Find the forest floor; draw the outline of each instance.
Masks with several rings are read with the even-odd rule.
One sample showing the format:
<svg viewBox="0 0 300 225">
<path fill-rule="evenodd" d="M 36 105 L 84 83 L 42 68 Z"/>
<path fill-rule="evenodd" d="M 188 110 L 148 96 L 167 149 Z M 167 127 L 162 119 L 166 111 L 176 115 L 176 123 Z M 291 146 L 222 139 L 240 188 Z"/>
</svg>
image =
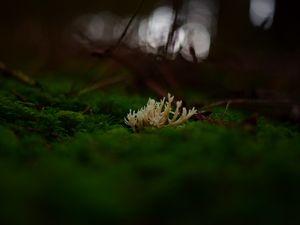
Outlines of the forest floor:
<svg viewBox="0 0 300 225">
<path fill-rule="evenodd" d="M 146 129 L 139 133 L 133 133 L 131 129 L 124 124 L 124 118 L 130 109 L 138 109 L 145 105 L 149 96 L 130 95 L 125 90 L 93 91 L 79 96 L 69 95 L 72 83 L 68 78 L 46 76 L 38 80 L 43 88 L 31 87 L 12 80 L 1 80 L 0 96 L 0 224 L 111 224 L 112 222 L 120 224 L 270 224 L 299 224 L 300 194 L 300 136 L 299 127 L 292 124 L 275 121 L 259 116 L 253 122 L 248 122 L 252 113 L 237 111 L 229 108 L 224 115 L 224 108 L 214 108 L 206 119 L 189 122 L 176 128 Z"/>
</svg>

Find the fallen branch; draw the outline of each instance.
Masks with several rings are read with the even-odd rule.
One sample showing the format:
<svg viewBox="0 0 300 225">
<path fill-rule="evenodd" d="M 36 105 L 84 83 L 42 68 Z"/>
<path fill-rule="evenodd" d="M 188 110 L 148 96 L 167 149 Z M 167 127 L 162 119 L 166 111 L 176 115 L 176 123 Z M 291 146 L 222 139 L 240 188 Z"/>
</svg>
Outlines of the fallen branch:
<svg viewBox="0 0 300 225">
<path fill-rule="evenodd" d="M 32 86 L 38 86 L 38 83 L 27 75 L 20 71 L 14 70 L 10 68 L 7 67 L 4 63 L 0 62 L 0 73 L 8 77 L 11 77 L 25 84 Z"/>
</svg>

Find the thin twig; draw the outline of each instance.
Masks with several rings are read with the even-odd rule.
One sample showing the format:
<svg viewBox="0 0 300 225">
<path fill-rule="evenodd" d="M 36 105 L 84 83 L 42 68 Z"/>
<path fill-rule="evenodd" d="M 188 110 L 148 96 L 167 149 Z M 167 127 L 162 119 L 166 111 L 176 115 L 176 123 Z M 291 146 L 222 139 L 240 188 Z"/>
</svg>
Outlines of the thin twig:
<svg viewBox="0 0 300 225">
<path fill-rule="evenodd" d="M 101 81 L 100 81 L 91 85 L 87 86 L 84 88 L 80 90 L 76 93 L 73 95 L 77 95 L 79 96 L 95 90 L 106 87 L 107 86 L 122 82 L 122 81 L 126 80 L 126 77 L 122 76 L 117 76 Z"/>
<path fill-rule="evenodd" d="M 231 103 L 231 101 L 229 100 L 226 105 L 226 107 L 222 115 L 222 117 L 224 117 L 228 110 Z"/>
<path fill-rule="evenodd" d="M 206 105 L 200 108 L 200 110 L 205 110 L 213 108 L 219 106 L 227 104 L 230 102 L 230 104 L 246 104 L 244 103 L 253 104 L 291 104 L 295 103 L 295 102 L 289 99 L 281 99 L 277 100 L 271 99 L 230 99 L 228 100 L 222 100 L 215 102 L 211 104 Z"/>
<path fill-rule="evenodd" d="M 167 96 L 167 94 L 168 92 L 161 87 L 158 83 L 151 79 L 147 79 L 146 82 L 147 87 L 151 90 L 155 92 L 157 95 L 162 96 Z"/>
<path fill-rule="evenodd" d="M 17 92 L 18 91 L 12 90 L 11 89 L 11 93 L 19 100 L 23 102 L 26 102 L 27 101 L 26 97 L 25 97 Z"/>
<path fill-rule="evenodd" d="M 131 17 L 125 28 L 122 33 L 120 37 L 114 46 L 111 47 L 109 51 L 112 51 L 117 49 L 125 37 L 131 25 L 135 19 L 142 8 L 145 2 L 145 0 L 141 0 L 136 10 L 132 16 Z"/>
<path fill-rule="evenodd" d="M 174 35 L 178 25 L 178 20 L 179 8 L 181 4 L 181 0 L 173 0 L 173 4 L 174 16 L 173 23 L 171 29 L 171 31 L 169 33 L 167 42 L 165 47 L 165 51 L 166 55 L 168 53 L 168 49 L 170 45 L 173 40 Z"/>
<path fill-rule="evenodd" d="M 110 54 L 118 48 L 125 37 L 131 25 L 137 16 L 145 2 L 145 0 L 141 0 L 139 4 L 139 5 L 134 13 L 131 17 L 129 21 L 123 31 L 121 35 L 115 44 L 111 46 L 104 50 L 98 51 L 94 51 L 90 54 L 95 57 L 100 58 L 110 56 L 112 55 Z M 88 42 L 89 46 L 92 47 L 93 47 L 93 42 L 85 35 L 81 33 L 78 33 L 79 37 Z"/>
<path fill-rule="evenodd" d="M 3 75 L 11 77 L 25 84 L 32 86 L 37 86 L 38 84 L 38 83 L 27 75 L 20 71 L 14 70 L 10 68 L 7 67 L 4 63 L 0 62 L 0 73 L 3 73 Z"/>
</svg>

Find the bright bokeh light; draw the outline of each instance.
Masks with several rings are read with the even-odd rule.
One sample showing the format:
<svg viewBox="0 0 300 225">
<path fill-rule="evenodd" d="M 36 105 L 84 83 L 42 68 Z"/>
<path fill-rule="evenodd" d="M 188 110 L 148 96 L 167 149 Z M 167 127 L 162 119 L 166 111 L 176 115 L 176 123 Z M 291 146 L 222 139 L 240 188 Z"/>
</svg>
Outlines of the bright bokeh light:
<svg viewBox="0 0 300 225">
<path fill-rule="evenodd" d="M 91 14 L 82 16 L 78 18 L 75 22 L 75 26 L 90 40 L 96 42 L 104 42 L 104 43 L 113 41 L 114 40 L 114 36 L 113 35 L 114 29 L 113 29 L 120 20 L 117 16 L 112 14 L 109 12 L 102 12 L 98 14 Z"/>
<path fill-rule="evenodd" d="M 206 58 L 209 54 L 210 47 L 211 41 L 211 36 L 209 32 L 206 27 L 201 24 L 197 23 L 190 23 L 185 25 L 183 29 L 185 30 L 186 37 L 183 43 L 182 47 L 181 54 L 186 60 L 191 61 L 195 61 L 194 57 L 196 57 L 197 61 L 200 61 Z M 193 50 L 195 55 L 190 51 Z"/>
<path fill-rule="evenodd" d="M 155 10 L 148 20 L 148 24 L 146 34 L 146 39 L 148 44 L 153 48 L 158 48 L 165 45 L 167 43 L 169 34 L 171 30 L 172 23 L 174 18 L 174 14 L 173 10 L 169 7 L 160 7 Z"/>
<path fill-rule="evenodd" d="M 100 40 L 104 37 L 103 36 L 104 31 L 105 23 L 101 17 L 97 15 L 91 17 L 89 23 L 87 25 L 87 31 L 86 33 L 88 37 L 92 40 Z"/>
<path fill-rule="evenodd" d="M 132 48 L 137 48 L 146 53 L 162 55 L 170 59 L 174 59 L 180 55 L 185 59 L 189 61 L 200 61 L 206 58 L 209 54 L 212 36 L 214 35 L 216 16 L 216 8 L 212 0 L 188 0 L 184 2 L 183 7 L 178 13 L 178 18 L 180 18 L 180 22 L 176 24 L 176 29 L 172 31 L 175 15 L 173 8 L 169 6 L 161 6 L 157 8 L 149 15 L 142 18 L 137 18 L 129 28 L 125 37 L 123 43 Z M 108 13 L 101 13 L 96 15 L 87 17 L 84 20 L 86 36 L 90 39 L 104 45 L 110 42 L 110 44 L 118 39 L 122 34 L 130 19 L 131 18 L 120 19 Z"/>
<path fill-rule="evenodd" d="M 252 22 L 254 26 L 259 26 L 265 28 L 263 29 L 268 29 L 272 26 L 275 10 L 276 4 L 275 0 L 251 0 L 250 3 L 250 9 L 249 13 L 251 21 Z"/>
<path fill-rule="evenodd" d="M 214 27 L 214 20 L 216 19 L 214 16 L 212 1 L 202 0 L 192 0 L 186 1 L 185 5 L 186 11 L 184 23 L 174 31 L 174 35 L 167 50 L 167 57 L 174 60 L 179 53 L 184 59 L 190 61 L 195 61 L 195 56 L 197 61 L 200 61 L 206 58 L 209 54 L 211 39 L 211 33 Z M 160 50 L 160 48 L 166 45 L 171 31 L 174 18 L 174 13 L 172 8 L 165 6 L 157 8 L 148 18 L 141 19 L 139 26 L 138 33 L 140 48 L 145 52 L 157 54 Z"/>
</svg>

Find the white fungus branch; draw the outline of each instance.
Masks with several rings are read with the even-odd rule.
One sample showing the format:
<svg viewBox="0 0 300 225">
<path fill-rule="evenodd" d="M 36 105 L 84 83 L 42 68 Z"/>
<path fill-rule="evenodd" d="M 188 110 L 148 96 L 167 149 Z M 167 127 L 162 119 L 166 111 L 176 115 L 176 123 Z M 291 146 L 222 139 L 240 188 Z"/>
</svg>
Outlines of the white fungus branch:
<svg viewBox="0 0 300 225">
<path fill-rule="evenodd" d="M 159 128 L 167 126 L 178 126 L 188 121 L 188 119 L 198 112 L 194 107 L 190 110 L 187 110 L 184 106 L 182 109 L 182 113 L 180 113 L 180 109 L 182 105 L 182 101 L 176 101 L 176 107 L 175 111 L 172 111 L 172 103 L 175 97 L 168 94 L 168 98 L 167 102 L 164 97 L 160 102 L 157 102 L 153 99 L 149 98 L 147 105 L 142 108 L 136 112 L 131 110 L 129 112 L 124 120 L 127 125 L 131 127 L 134 132 L 138 132 L 142 130 L 146 127 L 150 127 Z"/>
</svg>

